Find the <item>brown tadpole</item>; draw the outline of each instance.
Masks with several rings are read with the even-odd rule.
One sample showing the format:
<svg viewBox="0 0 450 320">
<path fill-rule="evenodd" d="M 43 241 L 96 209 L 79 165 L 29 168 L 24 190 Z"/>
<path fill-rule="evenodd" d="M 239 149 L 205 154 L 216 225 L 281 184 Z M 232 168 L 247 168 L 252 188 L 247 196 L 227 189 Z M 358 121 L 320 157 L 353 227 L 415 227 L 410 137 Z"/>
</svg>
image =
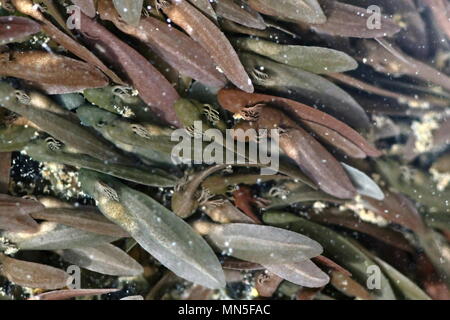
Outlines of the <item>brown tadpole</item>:
<svg viewBox="0 0 450 320">
<path fill-rule="evenodd" d="M 19 78 L 37 83 L 45 87 L 53 87 L 52 93 L 66 93 L 75 92 L 89 88 L 97 88 L 106 86 L 108 83 L 106 76 L 99 70 L 93 66 L 81 61 L 64 56 L 42 51 L 33 50 L 31 51 L 9 51 L 9 61 L 0 62 L 0 75 Z"/>
<path fill-rule="evenodd" d="M 98 2 L 98 8 L 101 19 L 110 21 L 123 32 L 139 40 L 148 46 L 171 66 L 183 75 L 190 77 L 212 87 L 223 87 L 226 83 L 226 79 L 224 75 L 217 70 L 216 65 L 210 56 L 200 44 L 181 31 L 167 23 L 151 16 L 141 18 L 138 26 L 130 25 L 123 21 L 115 9 L 112 2 L 108 0 L 102 0 Z"/>
<path fill-rule="evenodd" d="M 260 104 L 252 108 L 253 114 L 252 118 L 256 124 L 256 129 L 280 129 L 279 141 L 280 149 L 289 157 L 294 160 L 304 173 L 316 183 L 321 189 L 329 194 L 341 199 L 352 199 L 356 194 L 356 190 L 342 166 L 315 138 L 289 117 L 286 113 L 269 105 Z M 246 109 L 240 110 L 245 114 Z"/>
<path fill-rule="evenodd" d="M 212 22 L 186 0 L 169 1 L 160 1 L 162 9 L 167 16 L 176 24 L 180 27 L 203 47 L 209 54 L 214 61 L 223 72 L 229 80 L 239 88 L 247 92 L 253 92 L 254 89 L 250 78 L 246 72 L 236 52 L 222 31 Z"/>
<path fill-rule="evenodd" d="M 179 95 L 174 88 L 164 76 L 145 58 L 141 54 L 110 32 L 99 23 L 93 20 L 81 13 L 80 31 L 87 39 L 92 41 L 96 49 L 102 52 L 105 58 L 118 65 L 124 72 L 138 91 L 141 98 L 155 114 L 159 118 L 174 126 L 178 127 L 180 124 L 173 106 L 175 102 L 179 99 Z"/>
<path fill-rule="evenodd" d="M 235 89 L 223 89 L 218 92 L 218 103 L 225 109 L 236 114 L 241 114 L 242 111 L 250 107 L 265 103 L 270 105 L 286 113 L 285 117 L 289 118 L 296 123 L 300 124 L 314 132 L 320 137 L 337 148 L 349 152 L 349 156 L 353 156 L 360 159 L 364 154 L 371 157 L 379 157 L 382 153 L 373 146 L 359 133 L 346 124 L 330 115 L 309 106 L 293 100 L 275 96 L 263 94 L 251 94 Z M 332 134 L 334 138 L 339 137 L 339 141 L 326 136 Z M 358 152 L 353 149 L 358 148 Z"/>
</svg>

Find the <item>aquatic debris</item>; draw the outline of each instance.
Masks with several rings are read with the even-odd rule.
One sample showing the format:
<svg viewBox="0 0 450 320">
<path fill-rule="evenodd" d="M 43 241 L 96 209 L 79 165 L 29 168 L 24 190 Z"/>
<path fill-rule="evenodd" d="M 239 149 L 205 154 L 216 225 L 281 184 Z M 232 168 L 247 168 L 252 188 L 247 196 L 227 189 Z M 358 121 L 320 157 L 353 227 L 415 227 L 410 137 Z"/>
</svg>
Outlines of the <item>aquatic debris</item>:
<svg viewBox="0 0 450 320">
<path fill-rule="evenodd" d="M 399 224 L 416 232 L 421 232 L 425 227 L 423 222 L 421 216 L 415 208 L 412 202 L 408 198 L 401 194 L 393 192 L 385 192 L 385 198 L 381 201 L 365 197 L 362 197 L 362 202 L 366 208 L 381 216 L 391 222 Z"/>
<path fill-rule="evenodd" d="M 399 195 L 396 197 L 403 197 L 406 195 L 418 203 L 420 203 L 430 208 L 434 211 L 449 212 L 448 199 L 449 190 L 445 190 L 441 191 L 437 189 L 437 186 L 432 177 L 428 175 L 425 171 L 405 165 L 404 165 L 399 168 L 398 164 L 392 159 L 380 159 L 376 161 L 376 168 L 378 172 L 391 188 L 398 192 L 400 192 L 404 195 Z"/>
<path fill-rule="evenodd" d="M 411 128 L 413 132 L 409 136 L 408 140 L 404 146 L 403 156 L 407 161 L 412 162 L 418 155 L 425 153 L 438 153 L 442 151 L 447 147 L 449 140 L 449 118 L 445 115 L 431 112 L 423 115 L 420 121 L 413 121 Z"/>
</svg>

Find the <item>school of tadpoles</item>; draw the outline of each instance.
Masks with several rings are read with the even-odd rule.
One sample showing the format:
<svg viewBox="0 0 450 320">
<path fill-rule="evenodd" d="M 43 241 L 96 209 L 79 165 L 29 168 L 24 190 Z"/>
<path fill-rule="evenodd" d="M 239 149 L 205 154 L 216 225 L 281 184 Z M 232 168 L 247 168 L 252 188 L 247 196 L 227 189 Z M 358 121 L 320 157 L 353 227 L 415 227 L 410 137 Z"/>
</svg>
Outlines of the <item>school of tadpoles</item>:
<svg viewBox="0 0 450 320">
<path fill-rule="evenodd" d="M 0 299 L 60 300 L 65 299 L 202 299 L 365 300 L 450 299 L 450 112 L 450 1 L 444 0 L 16 0 L 0 0 Z M 180 131 L 188 137 L 200 137 L 199 149 L 184 148 L 183 155 L 191 160 L 212 151 L 206 141 L 214 141 L 214 161 L 173 161 L 177 142 L 173 135 Z M 264 159 L 261 153 L 251 157 L 241 148 L 232 148 L 226 141 L 255 148 L 276 138 L 276 149 Z M 232 129 L 241 132 L 253 130 L 259 134 L 226 136 Z M 276 153 L 277 166 L 270 174 L 260 174 L 269 168 Z"/>
</svg>

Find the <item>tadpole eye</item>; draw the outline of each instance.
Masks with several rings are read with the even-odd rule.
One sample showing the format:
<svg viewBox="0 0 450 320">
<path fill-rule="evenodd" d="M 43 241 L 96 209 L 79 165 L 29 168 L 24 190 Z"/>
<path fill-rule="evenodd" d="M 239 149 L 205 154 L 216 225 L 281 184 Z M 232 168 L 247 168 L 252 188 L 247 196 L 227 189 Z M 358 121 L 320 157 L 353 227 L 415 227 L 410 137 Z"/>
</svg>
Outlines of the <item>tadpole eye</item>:
<svg viewBox="0 0 450 320">
<path fill-rule="evenodd" d="M 104 127 L 102 126 L 106 125 L 106 122 L 102 120 L 101 120 L 97 122 L 97 126 L 100 127 Z"/>
</svg>

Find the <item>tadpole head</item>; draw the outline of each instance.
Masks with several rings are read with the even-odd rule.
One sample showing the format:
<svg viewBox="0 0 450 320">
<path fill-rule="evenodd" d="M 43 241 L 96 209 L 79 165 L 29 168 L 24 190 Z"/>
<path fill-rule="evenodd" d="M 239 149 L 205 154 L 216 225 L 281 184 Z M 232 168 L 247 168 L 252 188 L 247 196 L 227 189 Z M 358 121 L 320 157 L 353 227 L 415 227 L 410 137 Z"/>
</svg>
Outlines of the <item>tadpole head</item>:
<svg viewBox="0 0 450 320">
<path fill-rule="evenodd" d="M 99 129 L 109 124 L 113 121 L 119 117 L 117 115 L 101 109 L 91 106 L 81 106 L 76 110 L 77 115 L 81 121 L 84 125 L 93 127 Z"/>
</svg>

